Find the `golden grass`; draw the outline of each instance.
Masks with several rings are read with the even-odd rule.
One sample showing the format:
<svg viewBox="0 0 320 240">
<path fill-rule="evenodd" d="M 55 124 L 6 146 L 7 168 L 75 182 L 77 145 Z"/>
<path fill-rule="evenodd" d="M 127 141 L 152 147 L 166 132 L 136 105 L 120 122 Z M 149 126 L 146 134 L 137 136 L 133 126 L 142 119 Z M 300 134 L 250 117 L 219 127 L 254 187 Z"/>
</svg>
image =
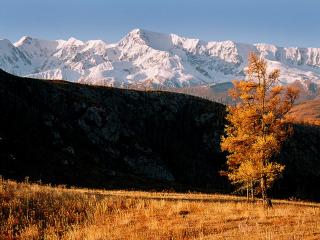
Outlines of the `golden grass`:
<svg viewBox="0 0 320 240">
<path fill-rule="evenodd" d="M 293 107 L 291 111 L 289 112 L 288 117 L 292 118 L 294 122 L 301 123 L 305 123 L 315 125 L 319 125 L 320 127 L 320 99 L 315 99 L 317 100 L 310 100 L 303 103 L 297 105 Z"/>
<path fill-rule="evenodd" d="M 225 195 L 161 193 L 157 193 L 122 191 L 109 191 L 82 189 L 67 189 L 63 187 L 53 187 L 26 183 L 19 183 L 0 179 L 0 240 L 17 239 L 86 239 L 90 240 L 115 239 L 265 239 L 320 239 L 320 204 L 283 201 L 275 201 L 273 209 L 264 209 L 260 202 L 247 204 L 244 198 Z"/>
</svg>

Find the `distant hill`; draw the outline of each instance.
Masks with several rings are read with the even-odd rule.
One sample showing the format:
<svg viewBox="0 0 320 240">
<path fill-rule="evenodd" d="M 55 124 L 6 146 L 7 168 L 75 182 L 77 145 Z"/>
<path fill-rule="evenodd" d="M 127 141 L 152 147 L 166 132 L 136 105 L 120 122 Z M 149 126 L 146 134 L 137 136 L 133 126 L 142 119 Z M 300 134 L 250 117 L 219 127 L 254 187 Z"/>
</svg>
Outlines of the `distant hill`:
<svg viewBox="0 0 320 240">
<path fill-rule="evenodd" d="M 181 191 L 193 190 L 229 192 L 233 189 L 226 179 L 220 176 L 219 171 L 224 168 L 225 154 L 220 151 L 220 139 L 223 133 L 225 110 L 224 105 L 189 95 L 156 91 L 138 91 L 85 85 L 61 81 L 49 81 L 17 77 L 0 70 L 0 174 L 8 178 L 21 179 L 28 175 L 32 180 L 81 186 L 111 188 L 158 189 L 173 189 Z M 318 147 L 320 142 L 320 131 L 318 127 L 296 124 L 294 135 L 286 142 L 281 154 L 281 160 L 286 166 L 284 177 L 272 189 L 273 196 L 320 199 L 320 190 L 316 187 L 320 182 L 320 152 Z"/>
<path fill-rule="evenodd" d="M 313 100 L 309 100 L 297 105 L 290 111 L 289 116 L 293 118 L 295 121 L 300 122 L 309 123 L 313 124 L 320 125 L 320 99 L 317 99 Z"/>
</svg>

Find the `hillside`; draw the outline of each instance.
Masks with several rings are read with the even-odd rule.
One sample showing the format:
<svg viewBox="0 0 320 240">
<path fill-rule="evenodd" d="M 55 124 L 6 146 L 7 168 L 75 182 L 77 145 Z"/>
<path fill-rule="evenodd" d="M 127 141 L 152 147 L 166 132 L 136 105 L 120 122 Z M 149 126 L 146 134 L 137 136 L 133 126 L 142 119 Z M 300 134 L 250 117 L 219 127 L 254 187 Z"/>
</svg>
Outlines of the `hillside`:
<svg viewBox="0 0 320 240">
<path fill-rule="evenodd" d="M 74 38 L 66 40 L 44 40 L 26 36 L 22 37 L 19 41 L 12 43 L 5 39 L 0 39 L 0 68 L 16 75 L 47 79 L 62 79 L 70 81 L 101 85 L 131 87 L 131 86 L 168 87 L 172 88 L 204 86 L 220 83 L 229 82 L 234 79 L 241 79 L 245 78 L 244 69 L 247 64 L 247 57 L 249 52 L 254 52 L 266 59 L 270 68 L 277 68 L 281 70 L 281 82 L 285 84 L 297 81 L 306 87 L 310 83 L 318 85 L 320 77 L 320 48 L 282 47 L 264 43 L 254 44 L 239 43 L 232 41 L 206 41 L 182 37 L 175 34 L 164 34 L 135 28 L 116 43 L 107 43 L 101 40 L 92 40 L 84 42 Z"/>
<path fill-rule="evenodd" d="M 27 176 L 34 180 L 80 186 L 109 188 L 160 189 L 183 191 L 189 190 L 231 192 L 232 188 L 225 178 L 219 175 L 219 171 L 224 168 L 225 156 L 220 150 L 220 138 L 223 133 L 225 109 L 223 105 L 188 95 L 156 91 L 139 91 L 91 86 L 61 81 L 48 81 L 17 77 L 0 71 L 0 175 L 11 178 L 22 179 Z M 295 133 L 285 144 L 280 156 L 286 168 L 283 178 L 272 188 L 272 196 L 304 198 L 320 200 L 320 190 L 314 187 L 320 182 L 320 155 L 318 147 L 320 140 L 320 131 L 317 126 L 294 125 Z"/>
<path fill-rule="evenodd" d="M 172 185 L 183 184 L 190 186 L 221 186 L 224 181 L 218 174 L 225 159 L 219 149 L 219 138 L 223 130 L 224 106 L 219 104 L 186 95 L 163 92 L 147 92 L 110 88 L 88 86 L 60 81 L 47 81 L 16 77 L 1 71 L 0 76 L 0 155 L 1 159 L 0 174 L 10 177 L 20 177 L 29 176 L 33 179 L 45 181 L 78 185 L 107 187 L 168 188 Z"/>
<path fill-rule="evenodd" d="M 293 118 L 295 121 L 300 122 L 310 123 L 313 124 L 320 125 L 320 99 L 314 99 L 316 100 L 312 100 L 306 101 L 298 105 L 297 105 L 290 111 L 289 116 Z"/>
<path fill-rule="evenodd" d="M 67 189 L 61 186 L 57 187 L 45 186 L 26 182 L 20 183 L 9 181 L 3 181 L 0 177 L 0 239 L 30 239 L 34 240 L 43 239 L 80 240 L 121 239 L 131 240 L 142 239 L 174 239 L 178 240 L 207 239 L 319 239 L 320 235 L 320 208 L 320 204 L 288 201 L 275 201 L 272 209 L 265 210 L 259 201 L 248 204 L 245 199 L 233 196 L 210 194 L 182 194 L 159 192 L 103 191 L 87 189 Z"/>
</svg>

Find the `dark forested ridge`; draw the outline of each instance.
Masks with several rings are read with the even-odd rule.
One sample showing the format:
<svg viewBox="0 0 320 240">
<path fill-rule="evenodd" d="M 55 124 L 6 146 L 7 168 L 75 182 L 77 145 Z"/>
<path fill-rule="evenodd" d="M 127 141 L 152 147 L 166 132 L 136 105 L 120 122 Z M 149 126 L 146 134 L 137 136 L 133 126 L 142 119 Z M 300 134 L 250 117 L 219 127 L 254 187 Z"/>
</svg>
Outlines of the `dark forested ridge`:
<svg viewBox="0 0 320 240">
<path fill-rule="evenodd" d="M 220 186 L 224 180 L 218 175 L 218 171 L 222 166 L 224 159 L 219 149 L 219 137 L 223 130 L 224 105 L 218 104 L 187 95 L 162 92 L 147 92 L 110 88 L 89 86 L 60 81 L 48 81 L 16 77 L 1 71 L 0 76 L 0 139 L 1 174 L 10 177 L 22 177 L 27 176 L 49 182 L 89 186 L 135 188 L 170 188 L 182 185 L 207 188 Z"/>
<path fill-rule="evenodd" d="M 226 179 L 218 174 L 224 168 L 225 156 L 220 150 L 220 138 L 223 133 L 225 110 L 223 105 L 188 95 L 153 91 L 148 92 L 82 85 L 61 81 L 49 81 L 15 77 L 0 70 L 0 174 L 9 178 L 21 179 L 28 175 L 32 180 L 92 187 L 118 188 L 195 190 L 228 192 L 232 190 Z M 287 165 L 284 176 L 272 189 L 274 196 L 320 199 L 320 190 L 316 188 L 320 181 L 320 163 L 318 145 L 320 138 L 319 129 L 313 126 L 296 126 L 297 131 L 286 144 L 281 154 L 282 161 Z"/>
</svg>

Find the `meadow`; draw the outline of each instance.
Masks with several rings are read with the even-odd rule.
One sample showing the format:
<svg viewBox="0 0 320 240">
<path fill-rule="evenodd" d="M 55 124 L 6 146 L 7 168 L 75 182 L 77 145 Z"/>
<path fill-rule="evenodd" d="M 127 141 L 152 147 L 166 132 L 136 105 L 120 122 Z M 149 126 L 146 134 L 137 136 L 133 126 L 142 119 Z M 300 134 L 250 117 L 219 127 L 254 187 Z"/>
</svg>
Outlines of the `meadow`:
<svg viewBox="0 0 320 240">
<path fill-rule="evenodd" d="M 273 200 L 273 208 L 265 209 L 259 199 L 253 203 L 247 203 L 245 198 L 229 195 L 190 193 L 185 194 L 164 192 L 114 191 L 68 188 L 61 186 L 52 186 L 35 183 L 23 182 L 19 183 L 15 181 L 0 179 L 0 240 L 23 239 L 66 239 L 70 240 L 83 239 L 91 240 L 114 239 L 246 239 L 320 239 L 320 204 L 314 203 L 279 200 Z"/>
</svg>

